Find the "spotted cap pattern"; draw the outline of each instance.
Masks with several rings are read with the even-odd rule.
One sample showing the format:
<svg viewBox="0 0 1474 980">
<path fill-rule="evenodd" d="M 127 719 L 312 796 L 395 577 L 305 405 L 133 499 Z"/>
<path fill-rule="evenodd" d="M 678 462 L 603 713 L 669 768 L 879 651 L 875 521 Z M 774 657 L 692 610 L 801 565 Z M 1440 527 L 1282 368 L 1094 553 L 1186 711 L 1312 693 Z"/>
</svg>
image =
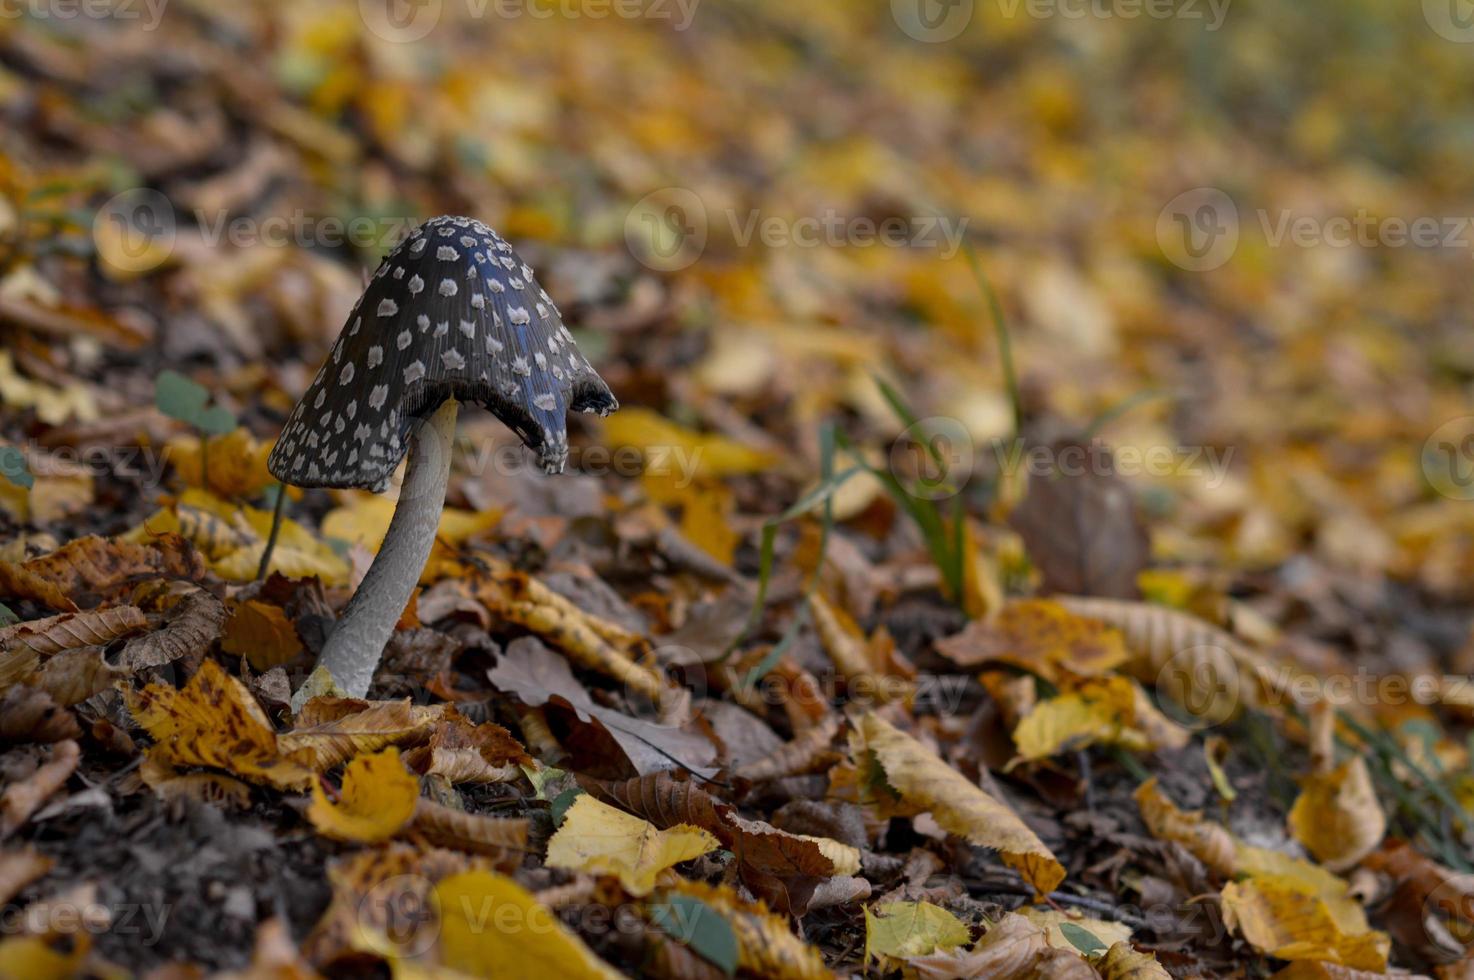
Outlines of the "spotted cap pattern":
<svg viewBox="0 0 1474 980">
<path fill-rule="evenodd" d="M 613 394 L 576 347 L 553 302 L 509 244 L 483 223 L 466 217 L 441 216 L 420 225 L 386 257 L 356 305 L 324 365 L 295 408 L 269 458 L 268 469 L 278 479 L 292 486 L 383 489 L 406 450 L 416 419 L 430 415 L 449 397 L 483 405 L 537 451 L 546 472 L 561 472 L 568 454 L 565 414 L 568 409 L 606 415 L 618 408 Z"/>
</svg>

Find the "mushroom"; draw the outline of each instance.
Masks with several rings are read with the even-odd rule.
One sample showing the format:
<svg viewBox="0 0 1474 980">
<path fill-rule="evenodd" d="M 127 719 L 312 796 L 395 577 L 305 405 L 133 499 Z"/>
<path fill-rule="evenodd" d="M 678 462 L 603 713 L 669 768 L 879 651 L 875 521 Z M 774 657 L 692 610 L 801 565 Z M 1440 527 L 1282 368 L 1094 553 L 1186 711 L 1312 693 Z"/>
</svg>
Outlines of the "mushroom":
<svg viewBox="0 0 1474 980">
<path fill-rule="evenodd" d="M 565 413 L 569 409 L 606 415 L 618 408 L 615 397 L 577 348 L 555 305 L 508 243 L 483 223 L 466 217 L 441 216 L 421 224 L 385 258 L 359 300 L 324 365 L 295 408 L 268 459 L 268 469 L 280 482 L 300 487 L 359 488 L 382 492 L 400 461 L 409 456 L 396 507 L 379 552 L 327 640 L 319 661 L 343 693 L 363 698 L 392 631 L 417 584 L 435 538 L 447 486 L 458 404 L 479 402 L 537 451 L 544 471 L 561 473 L 568 455 Z"/>
</svg>

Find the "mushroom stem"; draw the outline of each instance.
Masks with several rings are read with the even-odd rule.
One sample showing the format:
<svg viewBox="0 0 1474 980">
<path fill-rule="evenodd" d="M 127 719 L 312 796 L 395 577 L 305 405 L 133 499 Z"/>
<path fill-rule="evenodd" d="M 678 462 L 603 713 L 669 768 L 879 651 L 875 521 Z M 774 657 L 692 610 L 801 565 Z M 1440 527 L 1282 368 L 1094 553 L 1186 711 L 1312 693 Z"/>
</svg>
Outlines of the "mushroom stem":
<svg viewBox="0 0 1474 980">
<path fill-rule="evenodd" d="M 458 407 L 456 400 L 448 398 L 432 416 L 422 422 L 411 442 L 399 498 L 381 547 L 325 645 L 319 660 L 345 695 L 357 698 L 365 697 L 384 649 L 417 584 L 436 537 L 448 482 Z"/>
</svg>

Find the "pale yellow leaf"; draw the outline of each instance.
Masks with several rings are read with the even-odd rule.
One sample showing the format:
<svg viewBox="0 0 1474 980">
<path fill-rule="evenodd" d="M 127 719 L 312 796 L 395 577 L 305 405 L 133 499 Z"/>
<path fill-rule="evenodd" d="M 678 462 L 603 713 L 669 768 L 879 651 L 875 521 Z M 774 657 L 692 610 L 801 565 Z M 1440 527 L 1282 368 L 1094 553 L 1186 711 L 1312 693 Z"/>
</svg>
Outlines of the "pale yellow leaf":
<svg viewBox="0 0 1474 980">
<path fill-rule="evenodd" d="M 644 820 L 601 802 L 586 794 L 580 796 L 568 810 L 562 825 L 549 842 L 546 863 L 551 867 L 616 876 L 631 895 L 643 896 L 651 892 L 661 871 L 716 849 L 719 845 L 717 839 L 705 830 L 682 824 L 663 831 Z"/>
</svg>

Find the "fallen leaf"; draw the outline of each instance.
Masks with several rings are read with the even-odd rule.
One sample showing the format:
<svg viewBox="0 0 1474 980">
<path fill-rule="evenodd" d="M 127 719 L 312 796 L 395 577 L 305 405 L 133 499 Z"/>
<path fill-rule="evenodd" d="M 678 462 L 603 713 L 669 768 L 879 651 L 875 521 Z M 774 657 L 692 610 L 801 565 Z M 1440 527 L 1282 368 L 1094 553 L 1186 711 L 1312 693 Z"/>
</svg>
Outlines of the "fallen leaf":
<svg viewBox="0 0 1474 980">
<path fill-rule="evenodd" d="M 253 599 L 235 605 L 225 623 L 221 640 L 221 649 L 228 654 L 244 657 L 254 670 L 263 672 L 273 667 L 291 662 L 303 652 L 301 640 L 282 607 Z"/>
<path fill-rule="evenodd" d="M 1301 790 L 1289 814 L 1288 823 L 1293 834 L 1324 866 L 1333 871 L 1341 871 L 1354 866 L 1375 849 L 1386 831 L 1387 823 L 1364 758 L 1360 756 L 1352 756 L 1326 773 L 1311 773 L 1302 781 Z"/>
<path fill-rule="evenodd" d="M 1047 758 L 1068 750 L 1076 750 L 1095 744 L 1115 745 L 1128 750 L 1140 752 L 1182 748 L 1188 743 L 1191 733 L 1158 713 L 1142 690 L 1130 679 L 1119 675 L 1098 680 L 1086 681 L 1055 697 L 1039 702 L 1019 723 L 1012 734 L 1022 761 L 1035 761 Z"/>
<path fill-rule="evenodd" d="M 158 576 L 198 581 L 205 573 L 203 558 L 187 541 L 175 534 L 163 534 L 146 544 L 91 536 L 76 539 L 50 554 L 18 564 L 0 561 L 0 594 L 27 598 L 54 609 L 77 611 L 74 597 L 108 593 L 137 576 Z"/>
<path fill-rule="evenodd" d="M 924 980 L 971 980 L 976 977 L 991 980 L 1032 980 L 1037 976 L 1036 965 L 1041 957 L 1049 948 L 1042 929 L 1017 913 L 1009 913 L 992 925 L 969 951 L 956 950 L 912 958 L 908 964 Z"/>
<path fill-rule="evenodd" d="M 306 815 L 321 834 L 338 840 L 373 843 L 386 840 L 396 835 L 413 816 L 419 796 L 419 780 L 406 770 L 400 759 L 398 749 L 391 745 L 378 753 L 358 755 L 346 766 L 343 776 L 340 803 L 330 802 L 319 781 L 312 782 L 313 799 Z"/>
<path fill-rule="evenodd" d="M 989 663 L 1002 663 L 1037 675 L 1057 685 L 1066 677 L 1097 678 L 1126 663 L 1130 656 L 1120 632 L 1098 621 L 1072 613 L 1060 603 L 1049 600 L 1020 600 L 1007 603 L 993 620 L 974 620 L 960 633 L 937 641 L 937 651 L 961 667 L 974 667 Z"/>
<path fill-rule="evenodd" d="M 673 891 L 699 900 L 722 915 L 730 925 L 737 939 L 739 968 L 744 972 L 756 976 L 779 978 L 783 980 L 832 980 L 834 975 L 826 966 L 818 951 L 793 935 L 785 919 L 770 912 L 764 902 L 746 902 L 730 887 L 680 879 L 673 884 Z"/>
<path fill-rule="evenodd" d="M 1134 795 L 1145 824 L 1155 838 L 1179 843 L 1207 867 L 1223 877 L 1231 876 L 1236 869 L 1237 845 L 1231 834 L 1219 824 L 1206 821 L 1200 813 L 1180 811 L 1160 790 L 1154 777 L 1138 787 Z"/>
<path fill-rule="evenodd" d="M 1127 941 L 1118 941 L 1112 945 L 1094 965 L 1103 980 L 1171 980 L 1171 976 L 1153 954 L 1138 952 Z"/>
<path fill-rule="evenodd" d="M 999 851 L 1005 863 L 1014 868 L 1040 893 L 1052 892 L 1066 876 L 1062 865 L 1015 813 L 954 770 L 922 744 L 874 714 L 866 712 L 856 724 L 861 752 L 873 754 L 887 781 L 904 800 L 930 813 L 943 828 L 973 843 Z"/>
<path fill-rule="evenodd" d="M 883 962 L 885 957 L 904 960 L 958 947 L 970 941 L 971 935 L 967 927 L 953 915 L 940 907 L 927 902 L 891 902 L 868 907 L 864 909 L 866 933 L 865 956 L 867 962 L 874 958 Z"/>
<path fill-rule="evenodd" d="M 549 842 L 546 860 L 548 866 L 618 877 L 625 890 L 634 895 L 643 896 L 651 892 L 661 871 L 718 848 L 718 840 L 704 829 L 679 824 L 664 830 L 586 795 L 581 795 L 567 812 L 561 826 Z"/>
<path fill-rule="evenodd" d="M 183 597 L 170 612 L 162 628 L 127 643 L 119 655 L 118 662 L 123 669 L 130 671 L 162 666 L 188 656 L 203 656 L 220 635 L 227 613 L 224 604 L 212 594 L 202 589 L 194 589 Z"/>
<path fill-rule="evenodd" d="M 1225 925 L 1234 930 L 1259 951 L 1286 960 L 1323 960 L 1359 969 L 1380 970 L 1385 967 L 1390 944 L 1385 935 L 1373 932 L 1347 933 L 1342 930 L 1326 905 L 1319 897 L 1302 891 L 1292 883 L 1274 875 L 1260 875 L 1224 886 L 1220 897 Z"/>
<path fill-rule="evenodd" d="M 77 768 L 81 756 L 79 744 L 73 740 L 64 740 L 54 745 L 49 751 L 49 758 L 37 765 L 23 778 L 9 782 L 0 795 L 0 840 L 7 838 L 22 826 L 40 806 L 63 786 Z"/>
<path fill-rule="evenodd" d="M 387 746 L 404 746 L 424 742 L 451 709 L 446 704 L 416 705 L 409 700 L 372 702 L 355 699 L 319 697 L 309 700 L 297 718 L 295 728 L 277 735 L 278 750 L 310 763 L 315 772 L 323 772 L 360 754 L 375 752 Z"/>
</svg>

